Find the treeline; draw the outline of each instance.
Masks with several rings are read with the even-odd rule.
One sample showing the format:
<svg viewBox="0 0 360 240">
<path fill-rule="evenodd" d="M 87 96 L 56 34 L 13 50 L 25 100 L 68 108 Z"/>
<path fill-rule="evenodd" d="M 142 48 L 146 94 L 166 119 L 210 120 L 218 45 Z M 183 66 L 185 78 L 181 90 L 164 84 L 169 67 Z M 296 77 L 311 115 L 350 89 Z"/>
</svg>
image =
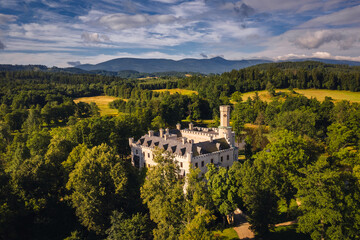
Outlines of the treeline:
<svg viewBox="0 0 360 240">
<path fill-rule="evenodd" d="M 316 62 L 297 62 L 295 63 L 270 63 L 233 71 L 219 75 L 201 77 L 197 76 L 182 79 L 178 84 L 178 88 L 187 88 L 199 91 L 200 95 L 208 98 L 214 95 L 218 96 L 222 94 L 229 97 L 234 91 L 244 92 L 264 90 L 269 82 L 277 88 L 290 88 L 288 87 L 303 89 L 311 88 L 341 90 L 360 91 L 360 78 L 359 67 L 351 67 L 343 65 L 335 65 Z"/>
</svg>

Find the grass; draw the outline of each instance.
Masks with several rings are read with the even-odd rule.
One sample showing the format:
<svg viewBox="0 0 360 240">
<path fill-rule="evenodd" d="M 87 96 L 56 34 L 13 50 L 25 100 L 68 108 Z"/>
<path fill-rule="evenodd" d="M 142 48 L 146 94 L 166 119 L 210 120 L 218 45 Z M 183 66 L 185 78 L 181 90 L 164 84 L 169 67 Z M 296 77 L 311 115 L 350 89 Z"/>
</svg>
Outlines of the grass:
<svg viewBox="0 0 360 240">
<path fill-rule="evenodd" d="M 293 225 L 275 227 L 275 229 L 270 232 L 266 237 L 266 239 L 271 240 L 289 240 L 287 239 L 296 240 L 309 240 L 311 239 L 309 235 L 301 234 L 303 233 L 298 233 L 296 232 L 297 224 L 291 224 Z"/>
<path fill-rule="evenodd" d="M 239 239 L 239 238 L 236 232 L 233 228 L 228 228 L 221 231 L 222 230 L 216 231 L 213 232 L 213 233 L 216 238 L 216 239 L 225 240 L 230 240 Z"/>
<path fill-rule="evenodd" d="M 347 100 L 351 102 L 360 102 L 360 92 L 355 92 L 340 90 L 335 90 L 315 89 L 294 89 L 294 91 L 298 93 L 303 95 L 308 98 L 315 98 L 320 101 L 324 100 L 326 96 L 333 98 L 336 101 Z M 271 96 L 269 95 L 268 91 L 264 90 L 262 91 L 258 91 L 259 96 L 261 100 L 266 101 L 268 102 L 272 100 Z M 249 97 L 251 97 L 255 96 L 255 92 L 247 92 L 249 93 L 245 93 L 241 96 L 245 102 Z M 276 92 L 291 92 L 287 89 L 277 89 Z"/>
<path fill-rule="evenodd" d="M 101 116 L 110 115 L 118 115 L 118 110 L 116 109 L 111 109 L 108 104 L 113 101 L 120 98 L 118 98 L 110 96 L 95 96 L 91 97 L 88 97 L 78 98 L 74 100 L 75 103 L 82 102 L 89 103 L 93 102 L 99 107 Z"/>
<path fill-rule="evenodd" d="M 164 89 L 152 90 L 155 92 L 163 93 L 167 91 L 171 93 L 169 94 L 173 94 L 178 93 L 183 95 L 187 95 L 189 96 L 193 94 L 198 94 L 198 92 L 196 91 L 189 90 L 185 89 L 181 89 L 178 88 L 174 89 Z"/>
</svg>

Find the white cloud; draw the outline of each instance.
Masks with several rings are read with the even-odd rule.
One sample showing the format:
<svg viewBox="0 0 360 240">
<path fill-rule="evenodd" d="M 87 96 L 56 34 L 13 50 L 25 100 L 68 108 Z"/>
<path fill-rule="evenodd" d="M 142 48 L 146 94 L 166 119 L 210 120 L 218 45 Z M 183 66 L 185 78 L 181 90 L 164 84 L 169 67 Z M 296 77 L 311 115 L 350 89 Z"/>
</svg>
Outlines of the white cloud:
<svg viewBox="0 0 360 240">
<path fill-rule="evenodd" d="M 343 49 L 347 49 L 352 47 L 357 40 L 355 36 L 350 33 L 345 34 L 338 30 L 320 30 L 318 31 L 308 31 L 304 34 L 302 34 L 294 40 L 295 44 L 303 48 L 310 49 L 314 49 L 318 48 L 327 43 L 334 42 L 335 42 Z"/>
<path fill-rule="evenodd" d="M 287 54 L 282 56 L 278 56 L 273 59 L 277 61 L 282 60 L 300 59 L 307 58 L 315 58 L 328 59 L 341 60 L 356 61 L 360 61 L 360 56 L 356 57 L 342 56 L 334 56 L 332 55 L 328 52 L 315 52 L 309 55 L 303 54 Z"/>
<path fill-rule="evenodd" d="M 335 26 L 354 25 L 359 26 L 360 24 L 360 5 L 357 6 L 348 8 L 329 14 L 315 18 L 301 25 L 300 27 L 305 28 L 323 27 L 328 26 Z"/>
<path fill-rule="evenodd" d="M 5 49 L 6 46 L 0 41 L 0 50 L 1 50 Z"/>
<path fill-rule="evenodd" d="M 140 14 L 130 15 L 128 14 L 119 13 L 115 14 L 112 14 L 104 16 L 101 17 L 98 22 L 99 23 L 104 25 L 111 29 L 116 30 L 121 30 L 126 29 L 137 28 L 152 25 L 168 23 L 174 22 L 176 19 L 174 16 L 170 15 L 156 15 Z"/>
<path fill-rule="evenodd" d="M 151 1 L 164 3 L 171 4 L 177 3 L 179 0 L 151 0 Z"/>
<path fill-rule="evenodd" d="M 175 6 L 173 6 L 170 8 L 174 15 L 178 17 L 187 18 L 189 17 L 194 18 L 199 17 L 199 15 L 204 14 L 209 11 L 210 11 L 210 9 L 205 3 L 203 0 L 194 0 L 196 1 L 185 2 Z"/>
<path fill-rule="evenodd" d="M 94 33 L 84 32 L 81 35 L 81 39 L 82 39 L 87 43 L 99 43 L 104 41 L 106 42 L 110 41 L 110 39 L 107 35 L 103 35 L 98 33 Z"/>
<path fill-rule="evenodd" d="M 6 24 L 7 22 L 11 22 L 16 20 L 17 18 L 17 17 L 13 15 L 1 14 L 0 12 L 0 24 Z"/>
<path fill-rule="evenodd" d="M 339 7 L 345 7 L 351 4 L 347 2 L 342 0 L 329 0 L 324 2 L 323 0 L 300 0 L 302 1 L 296 0 L 243 0 L 242 2 L 253 8 L 258 12 L 281 12 L 296 13 L 300 13 L 308 11 L 320 10 L 327 11 L 331 9 L 335 9 Z"/>
</svg>

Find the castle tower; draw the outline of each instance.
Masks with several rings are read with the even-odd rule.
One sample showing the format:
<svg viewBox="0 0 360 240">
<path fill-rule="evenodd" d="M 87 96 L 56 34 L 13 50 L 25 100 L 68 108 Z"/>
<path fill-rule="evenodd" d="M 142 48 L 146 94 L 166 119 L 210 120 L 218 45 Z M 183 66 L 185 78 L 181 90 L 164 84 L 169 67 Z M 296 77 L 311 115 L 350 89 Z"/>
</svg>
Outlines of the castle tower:
<svg viewBox="0 0 360 240">
<path fill-rule="evenodd" d="M 230 127 L 230 106 L 228 105 L 222 105 L 224 106 L 220 106 L 220 126 L 225 127 Z"/>
<path fill-rule="evenodd" d="M 219 136 L 225 138 L 230 145 L 233 146 L 234 146 L 235 142 L 234 134 L 230 125 L 230 106 L 228 105 L 224 105 L 220 106 L 220 121 L 219 132 Z"/>
</svg>

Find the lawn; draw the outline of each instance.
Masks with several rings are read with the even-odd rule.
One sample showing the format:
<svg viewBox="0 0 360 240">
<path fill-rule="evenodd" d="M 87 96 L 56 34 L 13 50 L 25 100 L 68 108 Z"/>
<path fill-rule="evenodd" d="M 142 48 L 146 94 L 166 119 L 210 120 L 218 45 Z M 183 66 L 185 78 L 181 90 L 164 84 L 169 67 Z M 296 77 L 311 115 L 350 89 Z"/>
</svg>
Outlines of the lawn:
<svg viewBox="0 0 360 240">
<path fill-rule="evenodd" d="M 184 95 L 189 95 L 189 96 L 193 94 L 198 94 L 198 92 L 196 91 L 189 90 L 185 89 L 181 89 L 177 88 L 175 89 L 162 89 L 154 90 L 152 91 L 162 93 L 167 91 L 171 93 L 169 94 L 173 94 L 178 93 Z"/>
<path fill-rule="evenodd" d="M 239 239 L 239 238 L 236 232 L 233 228 L 228 228 L 221 231 L 215 231 L 213 232 L 216 239 L 223 240 L 232 240 Z"/>
<path fill-rule="evenodd" d="M 326 96 L 328 96 L 332 98 L 336 101 L 347 100 L 351 102 L 360 102 L 360 92 L 355 92 L 339 90 L 335 90 L 315 89 L 294 89 L 294 91 L 298 93 L 303 95 L 308 98 L 315 98 L 319 100 L 319 101 L 323 101 L 324 100 Z M 263 101 L 267 101 L 267 102 L 271 101 L 271 98 L 268 92 L 269 91 L 264 90 L 262 91 L 258 91 L 259 96 Z M 250 97 L 251 97 L 255 96 L 255 92 L 249 92 L 242 95 L 242 99 L 245 101 Z M 289 92 L 289 90 L 287 89 L 277 89 L 276 92 Z"/>
<path fill-rule="evenodd" d="M 297 224 L 291 224 L 293 225 L 275 227 L 275 229 L 270 232 L 269 235 L 266 236 L 266 239 L 271 240 L 289 240 L 287 239 L 296 240 L 309 240 L 311 239 L 309 235 L 306 235 L 301 233 L 297 233 L 296 230 Z"/>
<path fill-rule="evenodd" d="M 93 102 L 99 107 L 101 116 L 110 115 L 118 115 L 118 110 L 116 109 L 111 109 L 108 104 L 113 101 L 120 98 L 118 98 L 110 96 L 95 96 L 91 97 L 88 97 L 78 98 L 74 100 L 75 103 L 82 102 L 89 103 Z"/>
</svg>

